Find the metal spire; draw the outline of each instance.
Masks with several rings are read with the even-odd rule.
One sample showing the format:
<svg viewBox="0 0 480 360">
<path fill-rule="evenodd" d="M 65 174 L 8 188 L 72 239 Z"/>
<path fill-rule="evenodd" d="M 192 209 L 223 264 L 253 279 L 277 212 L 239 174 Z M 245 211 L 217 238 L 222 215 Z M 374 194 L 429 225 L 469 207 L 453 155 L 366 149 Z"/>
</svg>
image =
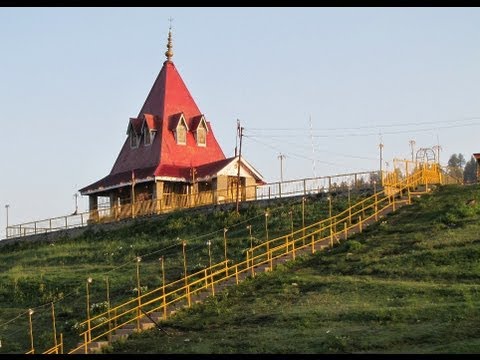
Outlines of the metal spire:
<svg viewBox="0 0 480 360">
<path fill-rule="evenodd" d="M 167 58 L 167 62 L 171 62 L 171 58 L 173 57 L 172 44 L 172 34 L 171 36 L 172 23 L 173 19 L 171 18 L 169 18 L 170 24 L 168 36 L 167 49 L 166 53 L 165 51 L 165 55 Z"/>
</svg>

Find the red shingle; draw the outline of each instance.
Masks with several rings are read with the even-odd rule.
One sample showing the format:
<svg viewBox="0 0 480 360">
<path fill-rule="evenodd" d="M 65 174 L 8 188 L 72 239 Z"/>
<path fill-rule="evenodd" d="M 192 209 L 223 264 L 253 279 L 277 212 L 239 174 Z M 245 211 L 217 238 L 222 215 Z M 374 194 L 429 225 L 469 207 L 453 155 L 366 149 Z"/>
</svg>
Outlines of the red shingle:
<svg viewBox="0 0 480 360">
<path fill-rule="evenodd" d="M 92 191 L 94 192 L 101 187 L 111 186 L 122 181 L 127 174 L 131 174 L 131 170 L 135 169 L 136 177 L 140 178 L 145 170 L 145 176 L 152 173 L 150 169 L 155 168 L 154 174 L 158 176 L 184 177 L 185 172 L 193 167 L 197 167 L 214 162 L 225 160 L 225 156 L 214 135 L 210 123 L 206 123 L 209 129 L 206 138 L 206 146 L 198 146 L 191 130 L 195 121 L 203 116 L 172 61 L 164 63 L 137 117 L 130 119 L 132 126 L 137 134 L 140 134 L 143 121 L 147 122 L 148 127 L 155 126 L 157 133 L 151 145 L 144 147 L 143 139 L 137 148 L 132 149 L 128 138 L 126 139 L 109 175 L 102 179 L 80 190 L 83 193 Z M 177 144 L 173 132 L 170 128 L 169 120 L 172 115 L 183 113 L 189 130 L 186 137 L 186 145 Z"/>
</svg>

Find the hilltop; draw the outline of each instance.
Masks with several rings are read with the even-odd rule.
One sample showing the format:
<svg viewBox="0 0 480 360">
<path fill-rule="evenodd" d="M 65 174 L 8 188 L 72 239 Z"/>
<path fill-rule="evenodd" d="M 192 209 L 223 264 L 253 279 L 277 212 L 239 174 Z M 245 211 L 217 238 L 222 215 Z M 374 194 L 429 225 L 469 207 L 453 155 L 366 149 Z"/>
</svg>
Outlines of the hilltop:
<svg viewBox="0 0 480 360">
<path fill-rule="evenodd" d="M 94 226 L 77 237 L 61 236 L 46 242 L 32 242 L 27 238 L 17 243 L 2 245 L 0 255 L 0 336 L 2 353 L 25 353 L 30 347 L 28 308 L 35 310 L 32 318 L 35 353 L 41 352 L 53 345 L 51 302 L 55 303 L 56 328 L 57 334 L 63 333 L 65 351 L 74 347 L 80 339 L 78 324 L 86 319 L 86 280 L 90 277 L 94 280 L 89 288 L 89 298 L 93 314 L 106 308 L 108 280 L 108 297 L 112 304 L 116 304 L 136 294 L 136 258 L 141 256 L 140 271 L 142 290 L 153 289 L 162 283 L 159 258 L 164 257 L 166 282 L 183 277 L 182 241 L 186 241 L 187 273 L 191 273 L 206 267 L 209 261 L 207 241 L 211 241 L 211 255 L 213 263 L 224 260 L 224 229 L 227 228 L 228 257 L 234 261 L 243 260 L 251 242 L 255 246 L 265 240 L 267 230 L 270 238 L 289 232 L 292 224 L 297 230 L 302 224 L 302 198 L 289 198 L 277 201 L 246 203 L 237 215 L 232 205 L 228 205 L 186 210 L 151 217 L 139 218 L 117 228 Z M 305 201 L 304 222 L 308 225 L 328 216 L 328 206 L 324 194 L 308 196 Z M 347 207 L 347 194 L 337 194 L 332 203 L 334 213 Z M 352 191 L 351 198 L 352 203 L 366 194 L 362 191 Z M 266 229 L 265 218 L 266 210 L 270 214 Z M 246 225 L 251 225 L 252 235 L 250 239 Z"/>
<path fill-rule="evenodd" d="M 330 250 L 325 250 L 278 266 L 275 271 L 260 274 L 176 314 L 159 325 L 164 331 L 154 329 L 130 336 L 128 340 L 115 343 L 103 351 L 117 353 L 318 353 L 330 352 L 473 353 L 480 349 L 478 337 L 479 270 L 480 210 L 477 185 L 466 187 L 450 185 L 438 187 L 433 193 L 415 199 L 413 205 L 404 207 Z M 141 219 L 116 230 L 88 232 L 76 238 L 62 238 L 50 243 L 20 243 L 3 246 L 0 256 L 1 280 L 0 321 L 2 353 L 23 353 L 30 348 L 27 308 L 35 309 L 32 319 L 36 353 L 49 348 L 53 340 L 50 302 L 54 301 L 57 331 L 64 335 L 65 352 L 80 342 L 78 324 L 85 319 L 85 281 L 91 275 L 90 300 L 93 312 L 104 309 L 107 296 L 114 302 L 131 298 L 136 287 L 135 270 L 137 255 L 142 257 L 140 270 L 141 284 L 146 289 L 158 287 L 161 282 L 159 256 L 165 257 L 167 280 L 182 277 L 181 241 L 187 240 L 188 273 L 205 267 L 208 262 L 206 240 L 212 240 L 212 260 L 221 262 L 223 255 L 223 229 L 227 228 L 228 258 L 242 260 L 251 240 L 255 244 L 263 242 L 266 236 L 265 210 L 269 210 L 268 231 L 270 237 L 290 232 L 291 221 L 297 230 L 302 222 L 301 199 L 289 199 L 274 203 L 250 204 L 238 214 L 225 207 L 183 211 L 149 219 Z M 305 224 L 311 224 L 329 215 L 324 196 L 310 196 L 305 203 Z M 347 207 L 346 194 L 336 194 L 332 203 L 334 214 Z M 354 193 L 351 201 L 357 201 L 364 194 Z M 252 224 L 252 239 L 248 235 L 247 224 Z"/>
<path fill-rule="evenodd" d="M 480 349 L 478 326 L 480 322 L 480 220 L 479 189 L 478 185 L 465 187 L 451 185 L 441 187 L 433 193 L 416 200 L 414 204 L 403 208 L 367 230 L 331 250 L 316 253 L 281 266 L 274 272 L 264 273 L 254 279 L 250 279 L 214 298 L 185 310 L 159 325 L 168 333 L 154 329 L 133 335 L 126 341 L 117 343 L 107 350 L 116 353 L 361 353 L 478 353 Z"/>
</svg>

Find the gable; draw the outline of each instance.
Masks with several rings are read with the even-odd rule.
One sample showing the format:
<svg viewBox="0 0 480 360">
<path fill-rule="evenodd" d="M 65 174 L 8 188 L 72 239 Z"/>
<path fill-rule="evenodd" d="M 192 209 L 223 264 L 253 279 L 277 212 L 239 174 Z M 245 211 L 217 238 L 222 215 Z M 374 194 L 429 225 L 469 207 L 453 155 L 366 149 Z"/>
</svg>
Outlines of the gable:
<svg viewBox="0 0 480 360">
<path fill-rule="evenodd" d="M 187 131 L 188 131 L 188 126 L 184 115 L 183 112 L 181 113 L 175 114 L 170 116 L 169 121 L 169 130 L 174 131 L 180 126 L 178 125 L 184 125 Z"/>
</svg>

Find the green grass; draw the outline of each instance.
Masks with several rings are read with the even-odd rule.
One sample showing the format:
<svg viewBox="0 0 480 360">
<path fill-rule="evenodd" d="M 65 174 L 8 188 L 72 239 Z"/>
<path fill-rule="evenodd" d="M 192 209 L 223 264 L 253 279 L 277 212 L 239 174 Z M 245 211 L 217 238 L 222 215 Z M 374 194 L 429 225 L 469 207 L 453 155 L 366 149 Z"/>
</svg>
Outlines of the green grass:
<svg viewBox="0 0 480 360">
<path fill-rule="evenodd" d="M 253 245 L 263 242 L 266 236 L 265 227 L 265 206 L 269 206 L 270 215 L 268 219 L 269 238 L 289 232 L 291 224 L 289 212 L 292 209 L 294 226 L 297 230 L 302 222 L 301 201 L 290 199 L 259 205 L 252 204 L 242 208 L 239 215 L 230 208 L 219 207 L 177 212 L 148 219 L 138 219 L 135 223 L 116 230 L 104 231 L 89 230 L 83 235 L 73 239 L 65 237 L 50 243 L 37 243 L 25 242 L 1 246 L 0 259 L 0 327 L 1 353 L 25 352 L 30 348 L 29 327 L 27 311 L 32 307 L 35 311 L 33 318 L 34 345 L 37 352 L 42 352 L 53 345 L 51 302 L 55 303 L 57 333 L 63 332 L 66 350 L 73 348 L 80 341 L 78 323 L 86 319 L 86 279 L 91 276 L 94 280 L 90 288 L 92 305 L 103 303 L 106 299 L 106 276 L 109 281 L 111 302 L 115 305 L 131 297 L 136 287 L 136 256 L 142 256 L 140 270 L 142 287 L 152 289 L 161 286 L 160 256 L 164 256 L 167 282 L 183 277 L 182 239 L 187 241 L 187 272 L 191 273 L 205 268 L 209 262 L 207 240 L 212 242 L 212 263 L 222 261 L 224 256 L 223 228 L 227 226 L 228 257 L 235 261 L 245 260 L 245 251 L 250 245 L 249 233 L 245 225 L 252 224 Z M 326 198 L 311 195 L 305 203 L 305 221 L 307 225 L 327 216 L 328 208 Z M 333 203 L 335 212 L 343 210 L 347 206 L 346 196 L 338 196 Z M 353 193 L 352 201 L 361 197 L 362 193 Z"/>
<path fill-rule="evenodd" d="M 317 253 L 280 267 L 274 272 L 262 274 L 246 281 L 224 293 L 183 311 L 160 324 L 168 333 L 152 330 L 133 335 L 126 341 L 116 343 L 104 351 L 118 353 L 478 353 L 480 349 L 480 335 L 478 331 L 480 323 L 480 206 L 466 204 L 477 197 L 479 187 L 444 186 L 437 189 L 435 193 L 416 200 L 414 205 L 403 208 L 360 234 L 331 250 Z"/>
<path fill-rule="evenodd" d="M 107 348 L 106 352 L 125 353 L 480 353 L 480 337 L 477 333 L 480 323 L 480 210 L 477 186 L 451 186 L 437 187 L 434 193 L 415 200 L 412 206 L 405 207 L 332 249 L 301 258 L 279 267 L 274 272 L 261 274 L 181 312 L 160 324 L 169 334 L 156 330 L 146 331 Z M 133 225 L 110 231 L 89 232 L 75 239 L 64 238 L 52 244 L 25 243 L 0 247 L 0 336 L 2 353 L 22 353 L 30 348 L 26 309 L 34 308 L 33 322 L 36 351 L 41 352 L 53 344 L 50 301 L 55 301 L 57 332 L 63 332 L 67 351 L 81 341 L 75 324 L 85 319 L 85 281 L 88 276 L 95 278 L 91 288 L 91 303 L 101 305 L 106 299 L 105 275 L 109 277 L 111 298 L 114 305 L 131 296 L 136 285 L 135 256 L 141 256 L 141 284 L 152 289 L 162 284 L 158 258 L 164 255 L 167 279 L 173 280 L 183 275 L 181 240 L 187 239 L 188 273 L 202 269 L 208 264 L 207 240 L 211 240 L 214 263 L 223 260 L 223 228 L 228 227 L 228 257 L 238 261 L 245 259 L 244 251 L 249 245 L 247 224 L 252 224 L 255 244 L 265 240 L 264 207 L 256 205 L 245 208 L 238 215 L 228 210 L 214 209 L 173 213 L 150 220 L 138 220 Z M 290 232 L 290 210 L 292 210 L 295 230 L 301 226 L 301 202 L 270 203 L 269 238 Z M 306 225 L 327 217 L 328 208 L 325 198 L 310 197 L 306 204 Z M 333 202 L 335 214 L 346 207 L 346 196 L 337 196 Z"/>
</svg>

